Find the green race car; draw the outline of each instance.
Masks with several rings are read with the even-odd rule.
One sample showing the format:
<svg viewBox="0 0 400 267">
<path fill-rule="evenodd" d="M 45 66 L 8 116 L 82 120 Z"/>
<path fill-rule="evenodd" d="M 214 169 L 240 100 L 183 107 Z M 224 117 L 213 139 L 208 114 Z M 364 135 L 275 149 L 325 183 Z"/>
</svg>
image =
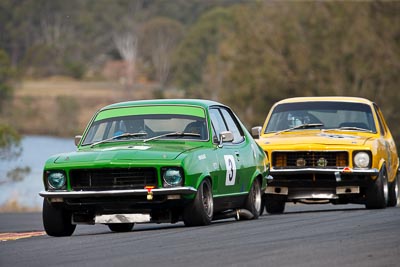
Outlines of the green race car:
<svg viewBox="0 0 400 267">
<path fill-rule="evenodd" d="M 269 162 L 264 152 L 254 140 L 230 108 L 217 102 L 202 100 L 180 100 L 149 100 L 118 103 L 104 107 L 95 114 L 82 135 L 75 138 L 78 151 L 51 156 L 44 166 L 43 179 L 45 190 L 39 193 L 43 198 L 43 220 L 45 231 L 52 236 L 71 236 L 78 224 L 106 224 L 113 232 L 131 231 L 135 223 L 153 222 L 158 223 L 165 222 L 174 223 L 182 220 L 186 226 L 209 225 L 212 220 L 234 216 L 238 219 L 253 219 L 262 214 L 262 194 L 266 187 L 266 180 L 269 173 Z"/>
</svg>

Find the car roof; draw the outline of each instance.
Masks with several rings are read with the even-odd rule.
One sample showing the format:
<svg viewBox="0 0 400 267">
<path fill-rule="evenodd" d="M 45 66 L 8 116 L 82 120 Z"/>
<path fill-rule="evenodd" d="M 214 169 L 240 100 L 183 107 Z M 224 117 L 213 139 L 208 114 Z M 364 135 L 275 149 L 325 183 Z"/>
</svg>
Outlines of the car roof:
<svg viewBox="0 0 400 267">
<path fill-rule="evenodd" d="M 204 108 L 208 108 L 208 107 L 217 105 L 220 106 L 226 106 L 222 104 L 215 101 L 200 99 L 153 99 L 151 100 L 145 100 L 129 101 L 116 103 L 106 106 L 101 109 L 102 110 L 117 108 L 132 107 L 136 106 L 151 105 L 184 105 L 199 106 Z"/>
<path fill-rule="evenodd" d="M 358 97 L 338 96 L 319 96 L 317 97 L 296 97 L 284 99 L 276 103 L 277 104 L 287 103 L 308 102 L 324 101 L 329 102 L 333 101 L 334 102 L 347 102 L 362 103 L 366 104 L 371 105 L 373 102 L 365 98 Z"/>
</svg>

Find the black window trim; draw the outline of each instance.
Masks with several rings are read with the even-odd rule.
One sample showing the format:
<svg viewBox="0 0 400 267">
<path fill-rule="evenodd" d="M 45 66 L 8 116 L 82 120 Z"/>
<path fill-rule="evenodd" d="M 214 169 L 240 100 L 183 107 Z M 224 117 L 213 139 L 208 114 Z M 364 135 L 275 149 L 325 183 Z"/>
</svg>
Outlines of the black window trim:
<svg viewBox="0 0 400 267">
<path fill-rule="evenodd" d="M 242 138 L 239 142 L 229 142 L 224 144 L 229 145 L 239 145 L 245 142 L 246 141 L 246 137 L 244 132 L 238 121 L 237 117 L 236 116 L 231 109 L 225 106 L 219 106 L 215 105 L 210 107 L 210 111 L 212 109 L 216 109 L 219 113 L 222 118 L 226 128 L 229 130 L 228 124 L 221 110 L 223 109 L 227 111 L 227 112 L 231 117 L 232 118 L 234 123 L 238 129 L 240 134 Z M 211 123 L 212 125 L 212 121 L 210 117 Z M 217 136 L 217 137 L 219 141 L 219 136 Z M 214 127 L 213 124 L 212 127 Z"/>
</svg>

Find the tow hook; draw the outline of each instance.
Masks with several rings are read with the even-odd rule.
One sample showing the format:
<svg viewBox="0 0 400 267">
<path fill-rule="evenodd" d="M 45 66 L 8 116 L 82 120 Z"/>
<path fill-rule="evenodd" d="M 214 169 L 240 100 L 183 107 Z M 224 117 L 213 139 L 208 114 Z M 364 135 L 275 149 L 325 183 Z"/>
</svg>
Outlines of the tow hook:
<svg viewBox="0 0 400 267">
<path fill-rule="evenodd" d="M 153 186 L 145 186 L 145 189 L 147 189 L 147 200 L 151 201 L 152 199 L 153 201 L 153 194 L 152 189 L 156 188 Z"/>
</svg>

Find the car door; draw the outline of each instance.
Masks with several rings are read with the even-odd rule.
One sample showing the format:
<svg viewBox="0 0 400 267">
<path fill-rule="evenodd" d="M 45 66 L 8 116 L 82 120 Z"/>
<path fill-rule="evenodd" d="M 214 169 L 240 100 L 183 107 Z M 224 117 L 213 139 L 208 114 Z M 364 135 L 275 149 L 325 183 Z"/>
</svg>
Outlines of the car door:
<svg viewBox="0 0 400 267">
<path fill-rule="evenodd" d="M 210 114 L 214 135 L 213 139 L 215 143 L 219 143 L 219 133 L 226 131 L 232 132 L 234 139 L 230 142 L 225 142 L 216 149 L 219 165 L 219 173 L 214 194 L 217 198 L 219 195 L 233 195 L 240 194 L 247 191 L 251 177 L 252 165 L 254 169 L 254 164 L 250 164 L 253 158 L 253 154 L 250 146 L 244 136 L 244 134 L 236 118 L 228 108 L 224 107 L 215 107 L 210 110 Z"/>
<path fill-rule="evenodd" d="M 398 158 L 396 146 L 389 129 L 384 119 L 383 115 L 378 106 L 374 105 L 375 110 L 377 114 L 378 121 L 380 129 L 382 142 L 384 144 L 386 156 L 385 160 L 386 162 L 388 177 L 393 177 L 397 174 L 398 162 Z"/>
</svg>

